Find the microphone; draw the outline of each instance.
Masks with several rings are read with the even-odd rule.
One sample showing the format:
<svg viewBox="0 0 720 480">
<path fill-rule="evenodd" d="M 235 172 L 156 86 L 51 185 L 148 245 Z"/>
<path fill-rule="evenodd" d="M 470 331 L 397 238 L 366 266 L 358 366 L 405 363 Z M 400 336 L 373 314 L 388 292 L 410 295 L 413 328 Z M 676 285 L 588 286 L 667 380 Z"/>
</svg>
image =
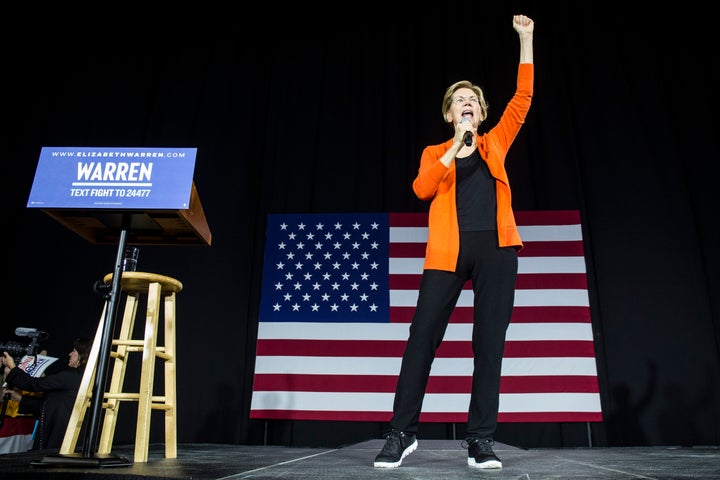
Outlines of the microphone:
<svg viewBox="0 0 720 480">
<path fill-rule="evenodd" d="M 38 330 L 34 328 L 21 327 L 17 327 L 15 331 L 15 335 L 21 337 L 38 337 L 47 335 L 47 333 Z"/>
<path fill-rule="evenodd" d="M 469 131 L 467 131 L 464 135 L 464 136 L 463 140 L 466 146 L 471 146 L 472 144 L 472 140 L 473 132 Z"/>
<path fill-rule="evenodd" d="M 472 144 L 473 133 L 472 131 L 468 131 L 464 133 L 463 141 L 466 146 L 471 146 Z M 461 122 L 470 122 L 470 119 L 466 117 L 465 116 Z"/>
</svg>

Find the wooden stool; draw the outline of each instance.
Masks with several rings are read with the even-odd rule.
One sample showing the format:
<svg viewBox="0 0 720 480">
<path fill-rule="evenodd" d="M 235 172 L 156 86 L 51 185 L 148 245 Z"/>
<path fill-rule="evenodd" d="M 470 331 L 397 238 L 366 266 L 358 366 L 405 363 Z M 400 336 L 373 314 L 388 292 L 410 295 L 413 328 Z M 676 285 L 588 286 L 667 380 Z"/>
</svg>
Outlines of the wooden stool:
<svg viewBox="0 0 720 480">
<path fill-rule="evenodd" d="M 176 372 L 175 355 L 176 294 L 182 290 L 182 283 L 175 279 L 158 274 L 142 272 L 123 272 L 121 280 L 121 291 L 127 295 L 121 327 L 117 338 L 113 338 L 110 356 L 115 361 L 108 386 L 103 398 L 104 419 L 97 453 L 103 455 L 110 454 L 121 401 L 137 401 L 138 407 L 134 462 L 147 462 L 149 445 L 151 409 L 159 409 L 165 411 L 165 458 L 177 458 Z M 103 321 L 108 306 L 106 302 L 77 397 L 60 452 L 66 455 L 74 452 L 85 413 L 91 401 L 93 385 L 103 333 Z M 124 392 L 124 379 L 129 353 L 142 352 L 140 384 L 137 392 Z M 132 339 L 138 305 L 142 294 L 147 295 L 147 305 L 143 339 Z M 156 358 L 164 359 L 164 396 L 153 396 L 154 375 Z M 161 306 L 161 298 L 164 299 L 164 346 L 156 345 Z M 103 279 L 106 285 L 111 285 L 113 274 L 109 273 Z"/>
</svg>

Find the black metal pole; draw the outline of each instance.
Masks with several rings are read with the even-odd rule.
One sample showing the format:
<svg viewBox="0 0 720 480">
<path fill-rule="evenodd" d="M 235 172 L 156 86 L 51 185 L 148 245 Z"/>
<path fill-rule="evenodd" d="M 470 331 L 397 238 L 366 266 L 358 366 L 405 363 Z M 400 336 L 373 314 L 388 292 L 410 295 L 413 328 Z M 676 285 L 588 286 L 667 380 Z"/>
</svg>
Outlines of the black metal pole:
<svg viewBox="0 0 720 480">
<path fill-rule="evenodd" d="M 129 214 L 123 214 L 122 227 L 120 234 L 112 283 L 105 315 L 102 334 L 102 340 L 98 358 L 98 363 L 92 393 L 91 406 L 91 415 L 86 434 L 82 457 L 89 458 L 95 456 L 98 447 L 100 420 L 104 395 L 106 388 L 113 334 L 118 310 L 121 293 L 122 263 L 127 242 L 127 233 L 131 218 Z"/>
</svg>

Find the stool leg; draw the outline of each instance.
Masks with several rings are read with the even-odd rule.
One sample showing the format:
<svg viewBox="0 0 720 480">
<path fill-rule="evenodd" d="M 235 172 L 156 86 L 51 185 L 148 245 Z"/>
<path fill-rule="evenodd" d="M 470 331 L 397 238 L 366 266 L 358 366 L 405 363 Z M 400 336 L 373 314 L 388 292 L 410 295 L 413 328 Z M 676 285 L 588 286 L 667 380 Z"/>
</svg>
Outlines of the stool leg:
<svg viewBox="0 0 720 480">
<path fill-rule="evenodd" d="M 165 354 L 167 354 L 167 358 L 164 363 L 165 404 L 166 408 L 165 413 L 165 430 L 166 458 L 177 458 L 177 439 L 176 426 L 177 422 L 176 401 L 176 372 L 175 353 L 176 299 L 176 294 L 173 292 L 165 297 L 164 314 L 165 312 L 164 329 Z"/>
<path fill-rule="evenodd" d="M 110 354 L 114 359 L 113 371 L 107 392 L 112 394 L 122 392 L 125 373 L 127 365 L 128 349 L 127 341 L 131 339 L 133 331 L 140 296 L 140 292 L 129 292 L 126 297 L 126 302 L 120 331 L 117 338 L 116 349 Z M 117 419 L 121 402 L 115 398 L 106 399 L 104 420 L 97 453 L 104 454 L 111 453 Z"/>
<path fill-rule="evenodd" d="M 148 288 L 147 311 L 145 329 L 138 406 L 137 433 L 135 445 L 135 462 L 147 462 L 149 443 L 154 373 L 156 358 L 157 336 L 161 294 L 161 284 L 153 281 Z"/>
<path fill-rule="evenodd" d="M 107 304 L 107 302 L 104 307 L 88 358 L 80 385 L 59 453 L 64 455 L 68 455 L 75 452 L 78 436 L 83 424 L 84 416 L 92 395 L 92 388 L 99 355 L 100 347 L 102 342 L 104 321 Z"/>
</svg>

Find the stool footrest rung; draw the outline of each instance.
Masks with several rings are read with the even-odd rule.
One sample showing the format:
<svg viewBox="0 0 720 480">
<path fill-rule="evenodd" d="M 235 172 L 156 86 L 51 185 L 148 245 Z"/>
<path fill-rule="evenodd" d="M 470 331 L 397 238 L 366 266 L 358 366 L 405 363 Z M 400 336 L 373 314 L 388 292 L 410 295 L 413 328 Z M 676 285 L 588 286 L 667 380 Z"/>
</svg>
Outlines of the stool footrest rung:
<svg viewBox="0 0 720 480">
<path fill-rule="evenodd" d="M 172 355 L 165 353 L 165 348 L 160 346 L 156 348 L 155 356 L 159 358 L 168 361 L 173 359 Z M 143 345 L 139 346 L 128 346 L 125 350 L 126 353 L 135 352 L 135 353 L 143 351 L 144 347 Z M 110 354 L 111 357 L 119 360 L 123 360 L 127 359 L 127 356 L 116 351 L 111 351 Z M 122 344 L 126 342 L 121 342 Z"/>
<path fill-rule="evenodd" d="M 137 401 L 140 397 L 140 393 L 122 392 L 105 392 L 104 399 L 114 399 L 122 401 Z M 152 402 L 159 402 L 163 403 L 167 401 L 165 396 L 152 396 L 151 399 Z"/>
<path fill-rule="evenodd" d="M 132 352 L 143 351 L 145 340 L 131 340 L 133 339 L 125 340 L 121 340 L 115 339 L 111 342 L 113 346 L 128 346 L 127 351 L 134 351 Z M 156 348 L 157 351 L 165 351 L 165 347 L 161 345 L 157 345 Z"/>
</svg>

